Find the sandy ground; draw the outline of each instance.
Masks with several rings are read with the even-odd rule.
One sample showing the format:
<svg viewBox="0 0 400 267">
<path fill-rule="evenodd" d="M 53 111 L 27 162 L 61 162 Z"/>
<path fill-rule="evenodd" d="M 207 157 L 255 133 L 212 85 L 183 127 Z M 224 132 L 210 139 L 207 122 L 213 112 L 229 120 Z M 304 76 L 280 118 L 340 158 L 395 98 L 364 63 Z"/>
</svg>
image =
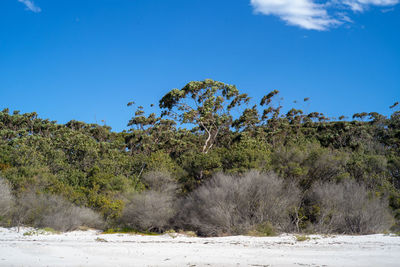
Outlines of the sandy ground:
<svg viewBox="0 0 400 267">
<path fill-rule="evenodd" d="M 389 235 L 348 236 L 330 236 L 310 235 L 310 240 L 299 242 L 294 235 L 283 235 L 276 237 L 255 237 L 241 236 L 214 238 L 203 238 L 191 237 L 175 234 L 167 234 L 159 236 L 144 236 L 124 234 L 102 234 L 96 230 L 70 232 L 61 234 L 41 234 L 23 235 L 33 229 L 25 228 L 18 233 L 15 228 L 10 229 L 0 228 L 0 266 L 400 266 L 400 237 Z"/>
</svg>

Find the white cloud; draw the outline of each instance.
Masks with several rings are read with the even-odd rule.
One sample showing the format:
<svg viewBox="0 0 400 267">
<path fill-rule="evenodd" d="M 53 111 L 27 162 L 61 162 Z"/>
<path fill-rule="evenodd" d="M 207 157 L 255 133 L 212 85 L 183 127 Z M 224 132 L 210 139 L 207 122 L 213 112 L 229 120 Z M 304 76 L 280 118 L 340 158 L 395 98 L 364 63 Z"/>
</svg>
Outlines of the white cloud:
<svg viewBox="0 0 400 267">
<path fill-rule="evenodd" d="M 31 0 L 17 0 L 20 2 L 24 4 L 28 10 L 29 10 L 36 13 L 41 12 L 41 8 L 35 5 L 33 1 Z"/>
<path fill-rule="evenodd" d="M 354 12 L 362 12 L 370 6 L 379 6 L 384 7 L 397 5 L 400 1 L 400 0 L 328 0 L 324 1 L 320 0 L 251 0 L 251 4 L 256 12 L 266 15 L 274 15 L 287 22 L 288 24 L 298 26 L 305 29 L 314 30 L 326 30 L 330 28 L 346 22 L 351 22 L 351 19 L 346 11 L 352 10 Z"/>
<path fill-rule="evenodd" d="M 306 29 L 324 30 L 340 22 L 331 18 L 328 14 L 323 4 L 319 4 L 315 3 L 311 0 L 251 0 L 251 3 L 254 8 L 256 12 L 261 13 L 267 15 L 274 15 L 278 16 L 283 20 L 292 25 L 296 25 Z"/>
</svg>

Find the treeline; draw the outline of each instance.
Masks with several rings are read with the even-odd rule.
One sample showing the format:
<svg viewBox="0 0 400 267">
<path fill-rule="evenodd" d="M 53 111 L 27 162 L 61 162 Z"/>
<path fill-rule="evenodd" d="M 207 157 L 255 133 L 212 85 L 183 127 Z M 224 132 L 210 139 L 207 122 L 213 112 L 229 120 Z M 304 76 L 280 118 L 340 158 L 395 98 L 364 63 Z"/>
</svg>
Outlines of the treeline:
<svg viewBox="0 0 400 267">
<path fill-rule="evenodd" d="M 183 89 L 173 89 L 159 101 L 160 112 L 149 113 L 142 107 L 131 101 L 128 105 L 135 108 L 134 115 L 128 123 L 129 131 L 112 132 L 110 127 L 76 121 L 61 124 L 41 118 L 35 113 L 22 114 L 4 109 L 0 113 L 0 220 L 2 225 L 32 225 L 38 227 L 48 226 L 62 230 L 70 230 L 82 225 L 105 228 L 128 227 L 142 231 L 163 231 L 171 229 L 193 230 L 202 235 L 215 235 L 275 232 L 280 231 L 346 233 L 370 233 L 382 231 L 391 227 L 395 231 L 399 231 L 400 209 L 400 114 L 396 102 L 392 107 L 392 115 L 387 117 L 375 112 L 354 114 L 353 118 L 329 118 L 318 112 L 305 113 L 298 107 L 283 113 L 278 91 L 273 91 L 262 98 L 257 105 L 249 105 L 253 101 L 234 86 L 211 80 L 188 83 Z M 296 106 L 306 105 L 310 99 L 306 98 Z M 45 218 L 59 218 L 58 221 Z"/>
</svg>

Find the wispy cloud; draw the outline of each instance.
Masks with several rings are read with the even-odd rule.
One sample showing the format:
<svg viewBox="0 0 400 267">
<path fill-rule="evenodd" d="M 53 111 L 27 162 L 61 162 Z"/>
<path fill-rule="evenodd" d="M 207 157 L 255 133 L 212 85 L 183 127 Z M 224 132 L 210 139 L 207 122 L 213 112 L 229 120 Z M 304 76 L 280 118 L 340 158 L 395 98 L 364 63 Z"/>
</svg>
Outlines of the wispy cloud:
<svg viewBox="0 0 400 267">
<path fill-rule="evenodd" d="M 361 12 L 368 8 L 368 6 L 374 5 L 377 6 L 391 6 L 395 5 L 399 3 L 399 0 L 342 0 L 343 4 L 348 6 L 354 11 Z"/>
<path fill-rule="evenodd" d="M 299 27 L 310 30 L 326 30 L 344 23 L 348 23 L 352 21 L 349 12 L 363 12 L 370 6 L 379 6 L 383 7 L 394 6 L 400 2 L 400 0 L 328 0 L 324 1 L 318 0 L 251 0 L 251 3 L 256 13 L 267 15 L 274 15 L 291 25 L 299 26 Z"/>
<path fill-rule="evenodd" d="M 29 10 L 33 12 L 37 13 L 41 12 L 41 8 L 37 6 L 36 6 L 32 0 L 17 0 L 20 2 L 24 4 L 28 10 Z"/>
</svg>

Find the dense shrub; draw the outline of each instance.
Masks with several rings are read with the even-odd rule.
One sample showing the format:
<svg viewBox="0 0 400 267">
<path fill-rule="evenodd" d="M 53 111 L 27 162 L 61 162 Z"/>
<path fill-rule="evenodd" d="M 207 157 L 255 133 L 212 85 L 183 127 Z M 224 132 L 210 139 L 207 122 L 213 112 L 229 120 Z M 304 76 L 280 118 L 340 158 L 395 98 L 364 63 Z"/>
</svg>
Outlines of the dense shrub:
<svg viewBox="0 0 400 267">
<path fill-rule="evenodd" d="M 286 230 L 291 230 L 293 226 L 290 214 L 291 209 L 299 205 L 299 191 L 297 187 L 291 184 L 285 184 L 284 181 L 272 173 L 266 174 L 255 171 L 251 171 L 241 176 L 231 176 L 223 174 L 217 174 L 208 182 L 190 194 L 186 199 L 182 201 L 182 207 L 179 215 L 177 221 L 178 226 L 196 231 L 201 235 L 209 235 L 213 236 L 233 234 L 244 234 L 251 230 L 255 229 L 258 225 L 269 222 L 275 228 L 281 231 Z"/>
<path fill-rule="evenodd" d="M 303 189 L 309 189 L 313 182 L 318 181 L 333 181 L 348 177 L 348 175 L 345 171 L 345 167 L 349 156 L 345 153 L 322 147 L 322 146 L 316 143 L 313 143 L 305 145 L 291 145 L 279 147 L 272 153 L 272 169 L 281 176 L 293 180 L 298 181 Z"/>
<path fill-rule="evenodd" d="M 149 190 L 135 194 L 128 200 L 126 206 L 120 219 L 120 223 L 125 226 L 141 231 L 155 231 L 160 232 L 165 230 L 169 227 L 171 218 L 175 215 L 175 210 L 174 206 L 175 200 L 175 195 L 177 188 L 176 184 L 169 174 L 158 172 L 151 172 L 144 175 L 143 182 L 148 186 Z"/>
<path fill-rule="evenodd" d="M 162 193 L 174 194 L 178 187 L 176 182 L 171 176 L 169 173 L 157 171 L 150 171 L 152 172 L 145 173 L 143 176 L 142 182 L 151 190 Z"/>
<path fill-rule="evenodd" d="M 365 187 L 353 181 L 347 181 L 338 184 L 330 183 L 315 183 L 311 189 L 311 197 L 314 202 L 314 207 L 317 213 L 317 217 L 313 225 L 315 231 L 323 233 L 369 234 L 381 232 L 388 229 L 392 223 L 392 217 L 387 209 L 388 205 L 382 200 L 370 195 Z"/>
<path fill-rule="evenodd" d="M 80 207 L 76 206 L 68 201 L 58 196 L 53 195 L 37 194 L 33 192 L 26 192 L 19 197 L 17 204 L 14 210 L 14 222 L 18 225 L 27 225 L 41 228 L 46 227 L 50 227 L 56 230 L 63 231 L 67 231 L 74 230 L 81 226 L 84 226 L 96 228 L 100 228 L 104 225 L 100 215 L 88 208 Z"/>
</svg>

